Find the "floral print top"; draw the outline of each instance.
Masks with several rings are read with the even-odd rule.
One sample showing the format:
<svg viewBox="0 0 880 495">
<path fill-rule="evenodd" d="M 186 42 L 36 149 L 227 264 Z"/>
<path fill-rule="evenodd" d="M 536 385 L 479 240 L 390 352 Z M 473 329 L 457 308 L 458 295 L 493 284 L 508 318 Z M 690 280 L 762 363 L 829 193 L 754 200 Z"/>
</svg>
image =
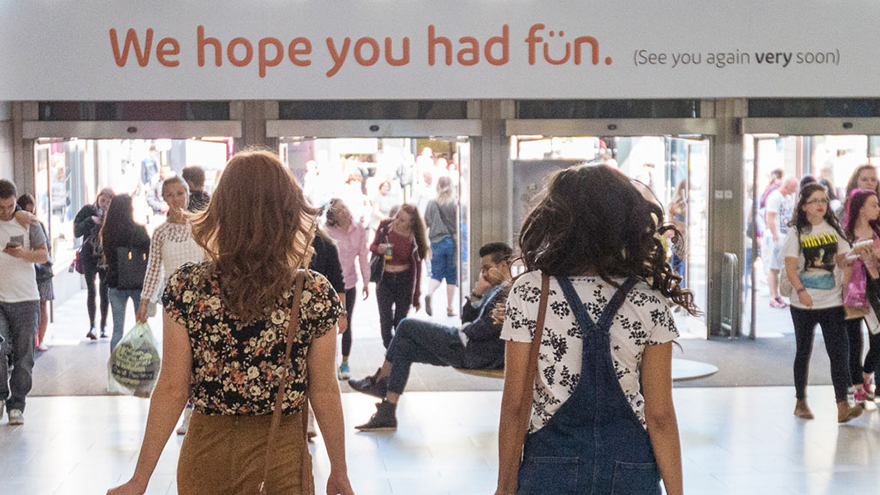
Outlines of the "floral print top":
<svg viewBox="0 0 880 495">
<path fill-rule="evenodd" d="M 166 313 L 187 329 L 192 350 L 192 381 L 189 399 L 197 412 L 209 415 L 263 415 L 272 414 L 286 347 L 286 330 L 294 292 L 293 288 L 282 293 L 267 317 L 245 324 L 223 306 L 218 276 L 212 269 L 212 262 L 186 263 L 168 280 L 162 300 Z M 343 311 L 336 293 L 327 280 L 316 272 L 310 271 L 304 285 L 300 313 L 300 327 L 291 350 L 292 380 L 284 393 L 283 414 L 291 414 L 300 410 L 307 385 L 306 358 L 311 342 L 331 329 Z"/>
<path fill-rule="evenodd" d="M 610 328 L 610 349 L 614 368 L 623 393 L 642 425 L 646 426 L 640 378 L 642 357 L 645 347 L 670 342 L 678 337 L 678 331 L 666 297 L 643 282 L 638 282 L 627 295 Z M 579 382 L 582 362 L 583 338 L 582 332 L 555 277 L 551 277 L 548 296 L 548 304 L 538 361 L 538 379 L 534 389 L 530 431 L 534 432 L 542 428 L 574 391 Z M 531 343 L 536 328 L 541 289 L 541 271 L 524 273 L 514 284 L 506 304 L 506 316 L 501 335 L 502 340 Z M 597 321 L 617 289 L 597 277 L 571 277 L 572 283 L 593 321 Z"/>
</svg>

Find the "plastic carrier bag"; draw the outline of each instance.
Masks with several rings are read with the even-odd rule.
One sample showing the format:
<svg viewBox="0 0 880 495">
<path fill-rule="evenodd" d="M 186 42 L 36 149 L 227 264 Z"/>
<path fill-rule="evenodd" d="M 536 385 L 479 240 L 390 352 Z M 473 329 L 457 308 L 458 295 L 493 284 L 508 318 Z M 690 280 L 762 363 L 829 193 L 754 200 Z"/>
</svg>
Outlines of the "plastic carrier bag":
<svg viewBox="0 0 880 495">
<path fill-rule="evenodd" d="M 109 380 L 108 391 L 112 393 L 119 393 L 132 394 L 138 397 L 149 398 L 155 386 L 159 376 L 161 365 L 161 358 L 159 354 L 157 342 L 149 326 L 145 323 L 137 323 L 119 342 L 111 354 L 108 364 L 108 370 Z"/>
</svg>

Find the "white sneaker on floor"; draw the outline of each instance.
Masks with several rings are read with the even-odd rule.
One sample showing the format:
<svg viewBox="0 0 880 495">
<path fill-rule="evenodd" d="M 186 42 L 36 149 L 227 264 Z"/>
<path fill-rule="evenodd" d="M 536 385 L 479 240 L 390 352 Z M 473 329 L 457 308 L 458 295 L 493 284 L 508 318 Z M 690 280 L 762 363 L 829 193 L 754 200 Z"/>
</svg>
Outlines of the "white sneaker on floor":
<svg viewBox="0 0 880 495">
<path fill-rule="evenodd" d="M 8 418 L 9 416 L 8 424 L 12 426 L 19 425 L 24 425 L 24 420 L 23 413 L 21 410 L 11 409 L 8 412 Z"/>
<path fill-rule="evenodd" d="M 180 427 L 176 430 L 178 435 L 184 435 L 187 433 L 189 425 L 193 410 L 192 408 L 185 408 L 183 415 L 183 420 Z"/>
</svg>

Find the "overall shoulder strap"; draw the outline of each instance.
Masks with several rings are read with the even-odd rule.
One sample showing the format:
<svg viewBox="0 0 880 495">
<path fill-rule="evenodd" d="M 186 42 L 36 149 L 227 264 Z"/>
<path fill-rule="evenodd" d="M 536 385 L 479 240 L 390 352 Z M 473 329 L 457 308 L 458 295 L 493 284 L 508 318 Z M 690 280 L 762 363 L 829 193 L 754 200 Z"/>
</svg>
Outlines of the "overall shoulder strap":
<svg viewBox="0 0 880 495">
<path fill-rule="evenodd" d="M 585 335 L 592 330 L 595 324 L 587 312 L 581 299 L 577 293 L 569 277 L 557 277 L 557 280 L 561 287 L 564 295 L 575 317 L 578 324 Z"/>
<path fill-rule="evenodd" d="M 621 286 L 614 295 L 609 303 L 604 310 L 598 322 L 598 326 L 607 332 L 609 331 L 614 317 L 617 313 L 625 300 L 626 296 L 638 281 L 637 277 L 629 277 Z"/>
</svg>

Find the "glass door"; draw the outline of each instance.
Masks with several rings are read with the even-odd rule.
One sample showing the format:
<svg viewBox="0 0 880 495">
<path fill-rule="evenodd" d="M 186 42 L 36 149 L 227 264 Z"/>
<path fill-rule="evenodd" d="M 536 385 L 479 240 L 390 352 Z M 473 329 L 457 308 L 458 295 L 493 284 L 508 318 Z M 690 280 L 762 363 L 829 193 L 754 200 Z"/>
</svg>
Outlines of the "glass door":
<svg viewBox="0 0 880 495">
<path fill-rule="evenodd" d="M 468 137 L 433 138 L 335 138 L 281 137 L 279 151 L 282 158 L 302 185 L 305 194 L 315 207 L 322 208 L 333 198 L 340 198 L 349 207 L 355 219 L 368 228 L 368 241 L 371 242 L 379 223 L 395 214 L 400 205 L 407 203 L 415 205 L 423 217 L 428 202 L 435 198 L 437 182 L 441 177 L 448 177 L 452 183 L 458 203 L 457 286 L 453 307 L 461 307 L 463 296 L 470 293 L 471 280 L 470 253 L 470 142 Z M 446 303 L 446 290 L 437 290 L 433 297 L 433 307 L 440 310 Z M 430 259 L 422 283 L 422 293 L 426 292 L 430 271 Z"/>
<path fill-rule="evenodd" d="M 511 136 L 511 173 L 513 183 L 511 213 L 512 232 L 515 238 L 527 213 L 537 201 L 546 176 L 556 170 L 584 163 L 604 163 L 615 167 L 631 178 L 640 181 L 649 187 L 666 214 L 665 221 L 674 223 L 683 234 L 679 242 L 667 241 L 667 254 L 671 267 L 682 276 L 682 284 L 694 292 L 698 306 L 703 310 L 707 308 L 708 250 L 708 176 L 711 147 L 710 139 L 702 136 L 576 136 L 570 137 L 531 135 Z M 707 338 L 706 316 L 690 317 L 683 313 L 676 313 L 681 334 L 686 337 Z"/>
<path fill-rule="evenodd" d="M 744 312 L 743 329 L 752 339 L 784 336 L 793 332 L 789 314 L 786 308 L 789 302 L 776 291 L 778 279 L 784 272 L 775 270 L 780 261 L 772 259 L 774 245 L 768 224 L 768 203 L 771 210 L 775 209 L 771 195 L 786 179 L 793 179 L 799 183 L 809 177 L 824 184 L 828 191 L 832 210 L 838 213 L 842 211 L 847 185 L 855 169 L 861 164 L 876 163 L 880 156 L 880 140 L 877 136 L 857 135 L 814 135 L 746 134 L 744 139 L 745 221 L 743 228 L 745 246 L 743 259 L 752 261 L 745 264 L 743 290 Z M 788 200 L 796 200 L 796 190 Z M 782 223 L 790 220 L 788 211 Z"/>
</svg>

